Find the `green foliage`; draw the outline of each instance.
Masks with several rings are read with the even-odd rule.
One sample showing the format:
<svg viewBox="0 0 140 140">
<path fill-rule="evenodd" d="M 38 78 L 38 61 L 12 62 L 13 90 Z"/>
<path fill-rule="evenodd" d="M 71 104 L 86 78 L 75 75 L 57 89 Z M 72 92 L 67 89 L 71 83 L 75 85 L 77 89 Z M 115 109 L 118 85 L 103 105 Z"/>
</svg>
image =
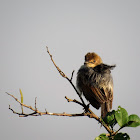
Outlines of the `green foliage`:
<svg viewBox="0 0 140 140">
<path fill-rule="evenodd" d="M 110 112 L 108 112 L 106 116 L 103 120 L 105 123 L 113 128 L 117 122 L 115 116 L 115 110 L 114 110 Z"/>
<path fill-rule="evenodd" d="M 21 97 L 21 103 L 23 103 L 23 94 L 21 90 L 22 89 L 19 89 Z M 23 106 L 21 104 L 22 114 L 23 112 Z"/>
<path fill-rule="evenodd" d="M 133 114 L 129 116 L 129 121 L 127 125 L 127 127 L 136 127 L 140 125 L 140 119 L 137 115 Z"/>
<path fill-rule="evenodd" d="M 140 125 L 140 119 L 137 115 L 133 114 L 129 116 L 128 115 L 127 111 L 123 108 L 122 108 L 119 106 L 117 111 L 115 113 L 115 117 L 117 121 L 117 123 L 118 123 L 120 127 L 136 127 Z"/>
<path fill-rule="evenodd" d="M 126 133 L 118 133 L 114 136 L 114 140 L 130 140 L 130 138 L 128 134 Z"/>
<path fill-rule="evenodd" d="M 21 90 L 22 89 L 19 89 L 21 97 L 21 103 L 23 103 L 23 94 Z"/>
<path fill-rule="evenodd" d="M 117 121 L 117 123 L 118 123 L 120 127 L 124 127 L 128 122 L 128 120 L 129 120 L 127 111 L 123 108 L 122 108 L 119 106 L 117 111 L 115 113 L 115 117 Z"/>
<path fill-rule="evenodd" d="M 95 140 L 109 140 L 109 138 L 105 135 L 107 134 L 102 133 L 104 134 L 102 134 L 95 138 Z"/>
<path fill-rule="evenodd" d="M 118 123 L 118 124 L 120 127 L 116 132 L 115 130 L 113 135 L 112 133 L 112 135 L 108 137 L 108 136 L 105 135 L 107 134 L 102 134 L 95 138 L 95 140 L 130 140 L 130 138 L 128 134 L 126 133 L 118 133 L 122 128 L 127 127 L 136 127 L 140 126 L 140 118 L 135 114 L 131 114 L 133 115 L 128 116 L 128 114 L 126 110 L 120 106 L 119 106 L 117 110 L 116 111 L 114 110 L 110 112 L 108 112 L 106 116 L 103 120 L 103 123 L 107 124 L 108 126 L 112 128 L 113 131 L 113 127 Z"/>
</svg>

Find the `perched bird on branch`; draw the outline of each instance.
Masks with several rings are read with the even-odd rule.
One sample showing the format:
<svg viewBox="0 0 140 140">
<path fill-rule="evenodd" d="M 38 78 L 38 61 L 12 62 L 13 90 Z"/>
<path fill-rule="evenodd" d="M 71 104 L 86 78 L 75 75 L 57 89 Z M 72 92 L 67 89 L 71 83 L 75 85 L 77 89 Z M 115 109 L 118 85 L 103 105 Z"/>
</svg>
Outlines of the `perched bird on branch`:
<svg viewBox="0 0 140 140">
<path fill-rule="evenodd" d="M 77 74 L 77 87 L 80 93 L 84 95 L 85 97 L 94 108 L 99 109 L 101 106 L 101 117 L 104 118 L 108 112 L 112 109 L 113 95 L 113 80 L 111 74 L 111 70 L 116 66 L 114 65 L 110 66 L 110 65 L 103 64 L 101 57 L 97 55 L 97 54 L 93 52 L 94 53 L 87 53 L 85 56 L 85 60 L 84 65 L 82 65 Z"/>
</svg>

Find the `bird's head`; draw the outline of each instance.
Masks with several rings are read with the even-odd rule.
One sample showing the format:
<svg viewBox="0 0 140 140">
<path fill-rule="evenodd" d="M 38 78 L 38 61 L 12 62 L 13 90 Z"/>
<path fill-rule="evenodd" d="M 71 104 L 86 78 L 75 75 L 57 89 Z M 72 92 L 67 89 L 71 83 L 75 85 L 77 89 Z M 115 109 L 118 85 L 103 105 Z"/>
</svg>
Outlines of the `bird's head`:
<svg viewBox="0 0 140 140">
<path fill-rule="evenodd" d="M 102 60 L 100 56 L 93 52 L 94 53 L 87 53 L 85 56 L 85 60 L 84 65 L 86 65 L 88 67 L 94 67 L 101 64 L 102 62 Z"/>
</svg>

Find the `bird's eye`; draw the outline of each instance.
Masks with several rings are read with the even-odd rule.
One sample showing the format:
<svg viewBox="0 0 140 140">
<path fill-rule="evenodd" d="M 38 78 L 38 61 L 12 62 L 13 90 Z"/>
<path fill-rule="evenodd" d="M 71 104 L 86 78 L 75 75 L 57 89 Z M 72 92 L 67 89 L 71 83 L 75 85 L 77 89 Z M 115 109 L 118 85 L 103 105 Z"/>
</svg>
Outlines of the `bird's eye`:
<svg viewBox="0 0 140 140">
<path fill-rule="evenodd" d="M 94 60 L 90 63 L 94 63 L 93 64 L 97 61 Z"/>
</svg>

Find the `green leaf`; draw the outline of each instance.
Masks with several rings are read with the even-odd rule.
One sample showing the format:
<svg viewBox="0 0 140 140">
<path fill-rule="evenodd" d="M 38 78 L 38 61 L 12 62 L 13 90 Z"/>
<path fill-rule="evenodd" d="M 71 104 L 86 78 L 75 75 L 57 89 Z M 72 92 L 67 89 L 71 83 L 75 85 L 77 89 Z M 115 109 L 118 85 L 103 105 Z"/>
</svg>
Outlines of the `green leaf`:
<svg viewBox="0 0 140 140">
<path fill-rule="evenodd" d="M 23 95 L 21 89 L 19 89 L 21 97 L 21 103 L 23 103 Z M 21 108 L 23 114 L 23 106 L 21 104 Z"/>
<path fill-rule="evenodd" d="M 129 120 L 127 126 L 130 127 L 136 127 L 140 125 L 140 118 L 135 114 L 133 114 L 129 116 Z"/>
<path fill-rule="evenodd" d="M 23 95 L 21 89 L 19 89 L 21 97 L 21 103 L 23 103 Z"/>
<path fill-rule="evenodd" d="M 117 123 L 118 123 L 120 127 L 125 127 L 123 126 L 127 125 L 128 121 L 128 115 L 127 111 L 123 108 L 122 108 L 119 106 L 117 111 L 115 113 L 115 117 L 117 121 Z"/>
<path fill-rule="evenodd" d="M 107 134 L 102 133 L 104 134 L 102 134 L 95 138 L 95 140 L 109 140 L 109 138 L 105 135 Z"/>
<path fill-rule="evenodd" d="M 115 118 L 115 110 L 112 111 L 107 113 L 106 118 L 105 116 L 104 121 L 107 125 L 111 125 L 109 126 L 114 127 L 117 122 Z"/>
<path fill-rule="evenodd" d="M 126 133 L 118 133 L 114 136 L 114 140 L 130 140 L 130 138 L 128 134 Z"/>
</svg>

